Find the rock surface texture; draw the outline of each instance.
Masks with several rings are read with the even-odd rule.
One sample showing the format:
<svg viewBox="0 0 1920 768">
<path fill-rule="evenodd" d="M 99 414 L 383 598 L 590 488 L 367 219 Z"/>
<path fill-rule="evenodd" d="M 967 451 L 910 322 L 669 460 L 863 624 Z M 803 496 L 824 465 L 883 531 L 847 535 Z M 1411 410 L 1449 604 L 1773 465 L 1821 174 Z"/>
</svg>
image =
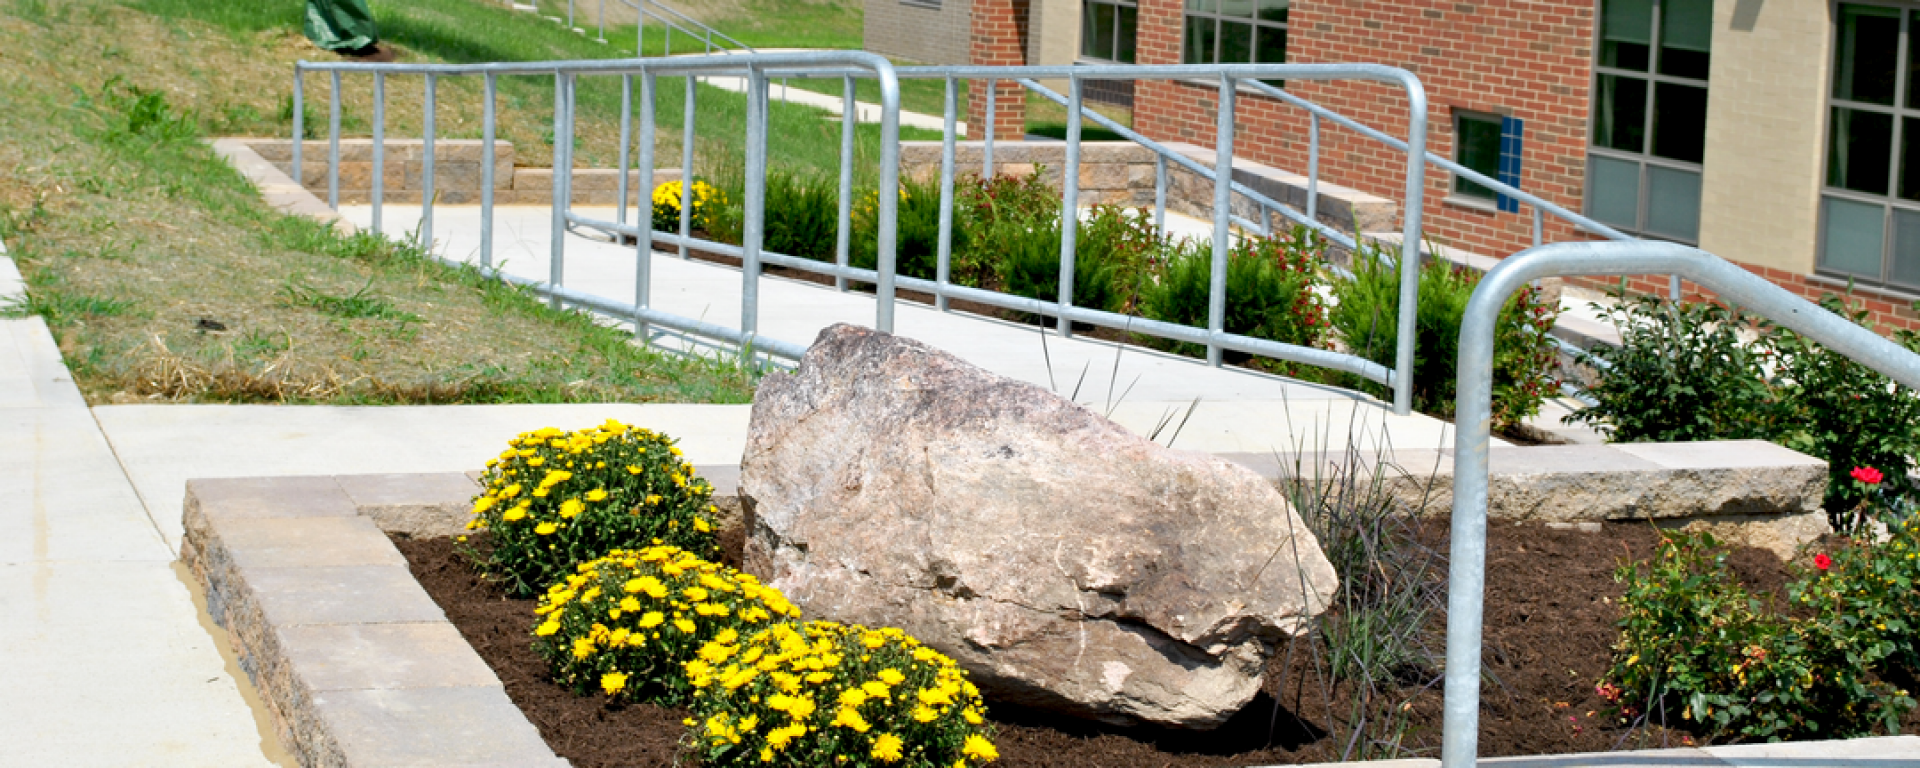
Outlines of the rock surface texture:
<svg viewBox="0 0 1920 768">
<path fill-rule="evenodd" d="M 841 324 L 822 332 L 796 373 L 768 376 L 756 395 L 740 481 L 748 512 L 747 568 L 786 592 L 811 617 L 904 629 L 959 661 L 983 690 L 1004 700 L 1117 723 L 1146 722 L 1191 729 L 1216 726 L 1252 699 L 1275 641 L 1303 630 L 1338 584 L 1314 537 L 1272 485 L 1250 470 L 1210 456 L 1162 448 L 1048 391 L 992 374 L 916 342 Z"/>
</svg>

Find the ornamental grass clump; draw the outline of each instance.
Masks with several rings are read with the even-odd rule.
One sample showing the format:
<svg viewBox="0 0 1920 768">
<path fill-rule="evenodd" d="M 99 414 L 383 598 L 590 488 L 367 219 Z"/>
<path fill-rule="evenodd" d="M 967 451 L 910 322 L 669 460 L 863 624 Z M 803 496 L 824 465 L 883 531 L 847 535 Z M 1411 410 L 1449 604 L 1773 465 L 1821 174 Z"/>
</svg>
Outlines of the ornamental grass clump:
<svg viewBox="0 0 1920 768">
<path fill-rule="evenodd" d="M 897 629 L 876 629 L 818 621 L 802 625 L 778 624 L 744 640 L 709 642 L 685 668 L 694 692 L 688 721 L 690 750 L 710 766 L 906 766 L 914 768 L 969 768 L 997 759 L 979 693 L 953 661 Z"/>
<path fill-rule="evenodd" d="M 542 618 L 534 630 L 534 649 L 550 663 L 556 680 L 583 695 L 596 691 L 622 701 L 647 696 L 664 703 L 680 703 L 691 689 L 682 668 L 704 645 L 737 642 L 742 633 L 753 634 L 772 624 L 794 621 L 800 613 L 778 590 L 761 584 L 754 576 L 704 560 L 673 546 L 656 546 L 637 551 L 619 550 L 580 565 L 577 572 L 549 588 L 535 612 Z"/>
<path fill-rule="evenodd" d="M 610 420 L 601 426 L 570 432 L 550 427 L 518 435 L 497 459 L 489 460 L 482 481 L 486 490 L 475 499 L 470 529 L 487 531 L 488 543 L 473 553 L 479 567 L 515 597 L 529 597 L 574 572 L 576 565 L 617 550 L 661 544 L 679 547 L 701 558 L 717 558 L 718 551 L 709 516 L 716 511 L 711 502 L 711 485 L 697 477 L 670 437 Z"/>
</svg>

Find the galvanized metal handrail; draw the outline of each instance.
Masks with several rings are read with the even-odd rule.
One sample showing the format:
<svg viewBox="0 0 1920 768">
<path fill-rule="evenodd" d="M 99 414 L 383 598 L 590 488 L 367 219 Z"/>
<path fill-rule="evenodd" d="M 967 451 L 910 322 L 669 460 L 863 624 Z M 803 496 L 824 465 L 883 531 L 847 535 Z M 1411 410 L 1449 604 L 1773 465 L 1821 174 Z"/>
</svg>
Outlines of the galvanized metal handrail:
<svg viewBox="0 0 1920 768">
<path fill-rule="evenodd" d="M 1237 193 L 1261 206 L 1266 219 L 1275 211 L 1350 249 L 1356 245 L 1352 236 L 1317 221 L 1312 192 L 1307 213 L 1303 214 L 1232 178 L 1234 100 L 1241 85 L 1252 85 L 1264 77 L 1303 80 L 1368 79 L 1400 86 L 1407 94 L 1409 110 L 1408 137 L 1420 151 L 1409 151 L 1405 142 L 1398 149 L 1408 153 L 1406 205 L 1401 260 L 1417 266 L 1422 214 L 1426 105 L 1424 87 L 1406 70 L 1374 64 L 1240 64 L 1236 65 L 1137 65 L 993 67 L 971 66 L 908 67 L 897 70 L 902 79 L 944 79 L 947 85 L 944 133 L 940 176 L 942 219 L 934 294 L 941 309 L 961 288 L 949 283 L 952 192 L 956 132 L 953 105 L 955 82 L 960 79 L 987 79 L 988 102 L 982 173 L 992 175 L 995 80 L 1011 80 L 1153 151 L 1156 164 L 1155 231 L 1164 231 L 1168 163 L 1181 166 L 1215 183 L 1213 241 L 1207 337 L 1228 338 L 1224 331 L 1226 260 L 1233 226 L 1264 235 L 1271 233 L 1271 224 L 1253 222 L 1232 212 L 1232 196 Z M 1095 79 L 1218 81 L 1221 119 L 1217 127 L 1215 167 L 1211 169 L 1085 107 L 1080 84 Z M 1260 340 L 1264 356 L 1358 372 L 1393 389 L 1395 413 L 1411 412 L 1410 377 L 1397 377 L 1394 372 L 1412 370 L 1418 270 L 1402 270 L 1395 366 L 1391 371 L 1356 357 L 1330 366 L 1327 351 Z M 1063 181 L 1061 258 L 1058 301 L 1051 303 L 1058 333 L 1070 336 L 1073 321 L 1135 330 L 1166 325 L 1092 311 L 1090 321 L 1071 317 L 1077 227 L 1080 120 L 1068 120 Z M 1069 80 L 1069 94 L 1064 96 L 1036 82 L 1043 77 Z M 1030 300 L 987 293 L 991 306 L 1027 305 Z M 1209 364 L 1221 365 L 1225 343 L 1206 342 Z M 770 76 L 825 77 L 849 74 L 818 70 L 808 73 L 769 72 Z M 1310 169 L 1309 189 L 1317 191 L 1317 162 Z M 1353 356 L 1333 352 L 1334 359 Z"/>
<path fill-rule="evenodd" d="M 1799 333 L 1910 388 L 1920 389 L 1920 355 L 1710 253 L 1678 244 L 1646 241 L 1553 244 L 1530 248 L 1504 260 L 1479 282 L 1466 308 L 1459 340 L 1447 638 L 1442 765 L 1446 768 L 1468 768 L 1476 763 L 1477 747 L 1488 496 L 1488 455 L 1490 443 L 1493 342 L 1498 314 L 1510 295 L 1530 282 L 1547 277 L 1577 275 L 1673 274 L 1714 290 L 1721 299 Z"/>
<path fill-rule="evenodd" d="M 291 171 L 297 179 L 303 172 L 305 72 L 327 72 L 332 79 L 327 173 L 330 205 L 337 207 L 340 165 L 340 78 L 343 73 L 369 73 L 374 79 L 371 209 L 372 231 L 382 233 L 382 174 L 385 158 L 385 81 L 389 75 L 421 75 L 425 80 L 422 163 L 423 197 L 418 241 L 435 259 L 458 264 L 434 251 L 432 234 L 435 137 L 433 133 L 437 77 L 484 76 L 486 99 L 483 123 L 480 267 L 507 281 L 531 287 L 557 307 L 569 303 L 633 320 L 637 335 L 655 326 L 738 345 L 743 349 L 797 360 L 804 352 L 803 346 L 758 336 L 758 291 L 764 221 L 767 128 L 766 69 L 805 71 L 815 68 L 860 72 L 879 81 L 882 105 L 881 152 L 877 213 L 878 265 L 871 278 L 877 285 L 876 327 L 889 332 L 893 327 L 895 245 L 897 226 L 899 88 L 891 63 L 876 55 L 851 50 L 706 55 L 672 58 L 466 64 L 422 64 L 300 61 L 295 65 Z M 650 307 L 650 267 L 653 237 L 650 205 L 637 206 L 635 227 L 583 218 L 570 211 L 576 78 L 583 75 L 618 75 L 623 83 L 623 138 L 626 134 L 632 79 L 641 80 L 640 172 L 642 189 L 652 189 L 655 87 L 659 75 L 687 77 L 685 146 L 690 154 L 693 142 L 695 77 L 712 75 L 745 76 L 749 82 L 745 243 L 737 250 L 742 259 L 742 314 L 738 329 L 666 313 Z M 555 80 L 551 245 L 548 280 L 539 281 L 503 274 L 492 265 L 493 184 L 496 78 L 500 75 L 552 75 Z M 630 233 L 636 240 L 636 283 L 633 303 L 627 305 L 564 288 L 566 231 L 579 222 Z M 686 214 L 677 237 L 659 233 L 660 239 L 682 246 L 698 241 L 703 248 L 720 246 L 691 238 Z M 683 185 L 683 211 L 688 210 L 691 183 Z M 621 219 L 625 218 L 625 183 L 621 184 Z M 624 182 L 626 153 L 622 147 L 622 174 Z"/>
<path fill-rule="evenodd" d="M 667 27 L 663 55 L 671 56 L 672 33 L 677 31 L 687 36 L 703 42 L 703 53 L 734 53 L 734 49 L 747 53 L 757 53 L 753 47 L 721 32 L 708 25 L 656 0 L 618 0 L 636 11 L 636 54 L 644 56 L 644 37 L 645 19 L 650 15 Z M 676 20 L 696 27 L 701 31 L 697 33 L 681 26 Z M 650 13 L 646 6 L 651 6 L 666 14 Z M 717 36 L 724 44 L 717 46 L 713 43 Z M 735 48 L 729 49 L 725 44 L 730 44 Z"/>
</svg>

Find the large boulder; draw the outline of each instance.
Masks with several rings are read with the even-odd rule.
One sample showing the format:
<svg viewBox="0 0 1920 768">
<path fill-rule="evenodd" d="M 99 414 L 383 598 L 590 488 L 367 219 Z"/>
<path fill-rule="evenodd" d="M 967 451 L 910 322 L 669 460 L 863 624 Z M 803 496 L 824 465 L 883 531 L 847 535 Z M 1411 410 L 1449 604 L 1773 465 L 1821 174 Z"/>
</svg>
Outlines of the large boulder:
<svg viewBox="0 0 1920 768">
<path fill-rule="evenodd" d="M 796 373 L 767 376 L 756 394 L 740 483 L 748 520 L 746 567 L 781 589 L 811 617 L 902 628 L 957 660 L 990 697 L 1105 721 L 1201 728 L 1216 726 L 1252 700 L 1275 642 L 1302 631 L 1336 588 L 1337 578 L 1312 535 L 1271 484 L 1248 469 L 1208 455 L 1164 449 L 1047 390 L 995 375 L 918 343 L 850 325 L 823 330 Z"/>
</svg>

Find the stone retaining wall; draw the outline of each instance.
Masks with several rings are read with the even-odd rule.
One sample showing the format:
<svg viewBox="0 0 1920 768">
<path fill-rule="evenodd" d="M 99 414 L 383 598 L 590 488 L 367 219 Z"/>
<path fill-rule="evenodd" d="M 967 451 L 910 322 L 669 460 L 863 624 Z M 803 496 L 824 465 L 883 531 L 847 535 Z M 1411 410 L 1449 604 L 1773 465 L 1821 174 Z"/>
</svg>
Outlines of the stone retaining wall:
<svg viewBox="0 0 1920 768">
<path fill-rule="evenodd" d="M 434 193 L 438 204 L 478 204 L 481 199 L 483 141 L 446 139 L 435 141 Z M 517 154 L 511 142 L 495 141 L 494 202 L 498 205 L 548 205 L 552 198 L 552 168 L 516 167 Z M 382 175 L 382 199 L 388 203 L 415 204 L 421 203 L 424 143 L 421 139 L 386 139 Z M 341 139 L 339 179 L 341 204 L 366 204 L 371 199 L 372 139 Z M 575 205 L 614 205 L 618 200 L 618 169 L 575 169 L 573 177 L 572 200 Z M 303 141 L 302 185 L 324 200 L 328 193 L 328 142 L 324 140 Z M 291 140 L 241 139 L 257 154 L 286 172 L 291 164 Z M 639 170 L 629 170 L 629 205 L 648 198 L 639 188 Z M 680 179 L 679 169 L 655 170 L 655 185 Z"/>
<path fill-rule="evenodd" d="M 1102 204 L 1152 207 L 1155 201 L 1155 153 L 1130 141 L 1082 142 L 1079 175 L 1080 199 L 1083 205 Z M 1343 232 L 1371 232 L 1397 229 L 1398 207 L 1396 202 L 1323 181 L 1318 188 L 1317 220 Z M 1022 176 L 1044 167 L 1043 179 L 1056 190 L 1062 189 L 1066 143 L 1057 141 L 996 141 L 994 145 L 994 173 Z M 1248 160 L 1236 160 L 1233 179 L 1279 202 L 1304 211 L 1307 198 L 1307 177 Z M 1170 162 L 1167 209 L 1195 218 L 1211 219 L 1214 182 Z M 940 141 L 911 141 L 901 143 L 901 173 L 920 179 L 937 179 L 942 149 Z M 983 163 L 983 141 L 956 142 L 955 163 L 956 174 L 980 173 Z M 1209 169 L 1215 166 L 1215 152 L 1192 144 L 1171 143 L 1165 146 Z M 1251 199 L 1236 193 L 1232 204 L 1235 214 L 1257 221 L 1258 208 Z"/>
</svg>

